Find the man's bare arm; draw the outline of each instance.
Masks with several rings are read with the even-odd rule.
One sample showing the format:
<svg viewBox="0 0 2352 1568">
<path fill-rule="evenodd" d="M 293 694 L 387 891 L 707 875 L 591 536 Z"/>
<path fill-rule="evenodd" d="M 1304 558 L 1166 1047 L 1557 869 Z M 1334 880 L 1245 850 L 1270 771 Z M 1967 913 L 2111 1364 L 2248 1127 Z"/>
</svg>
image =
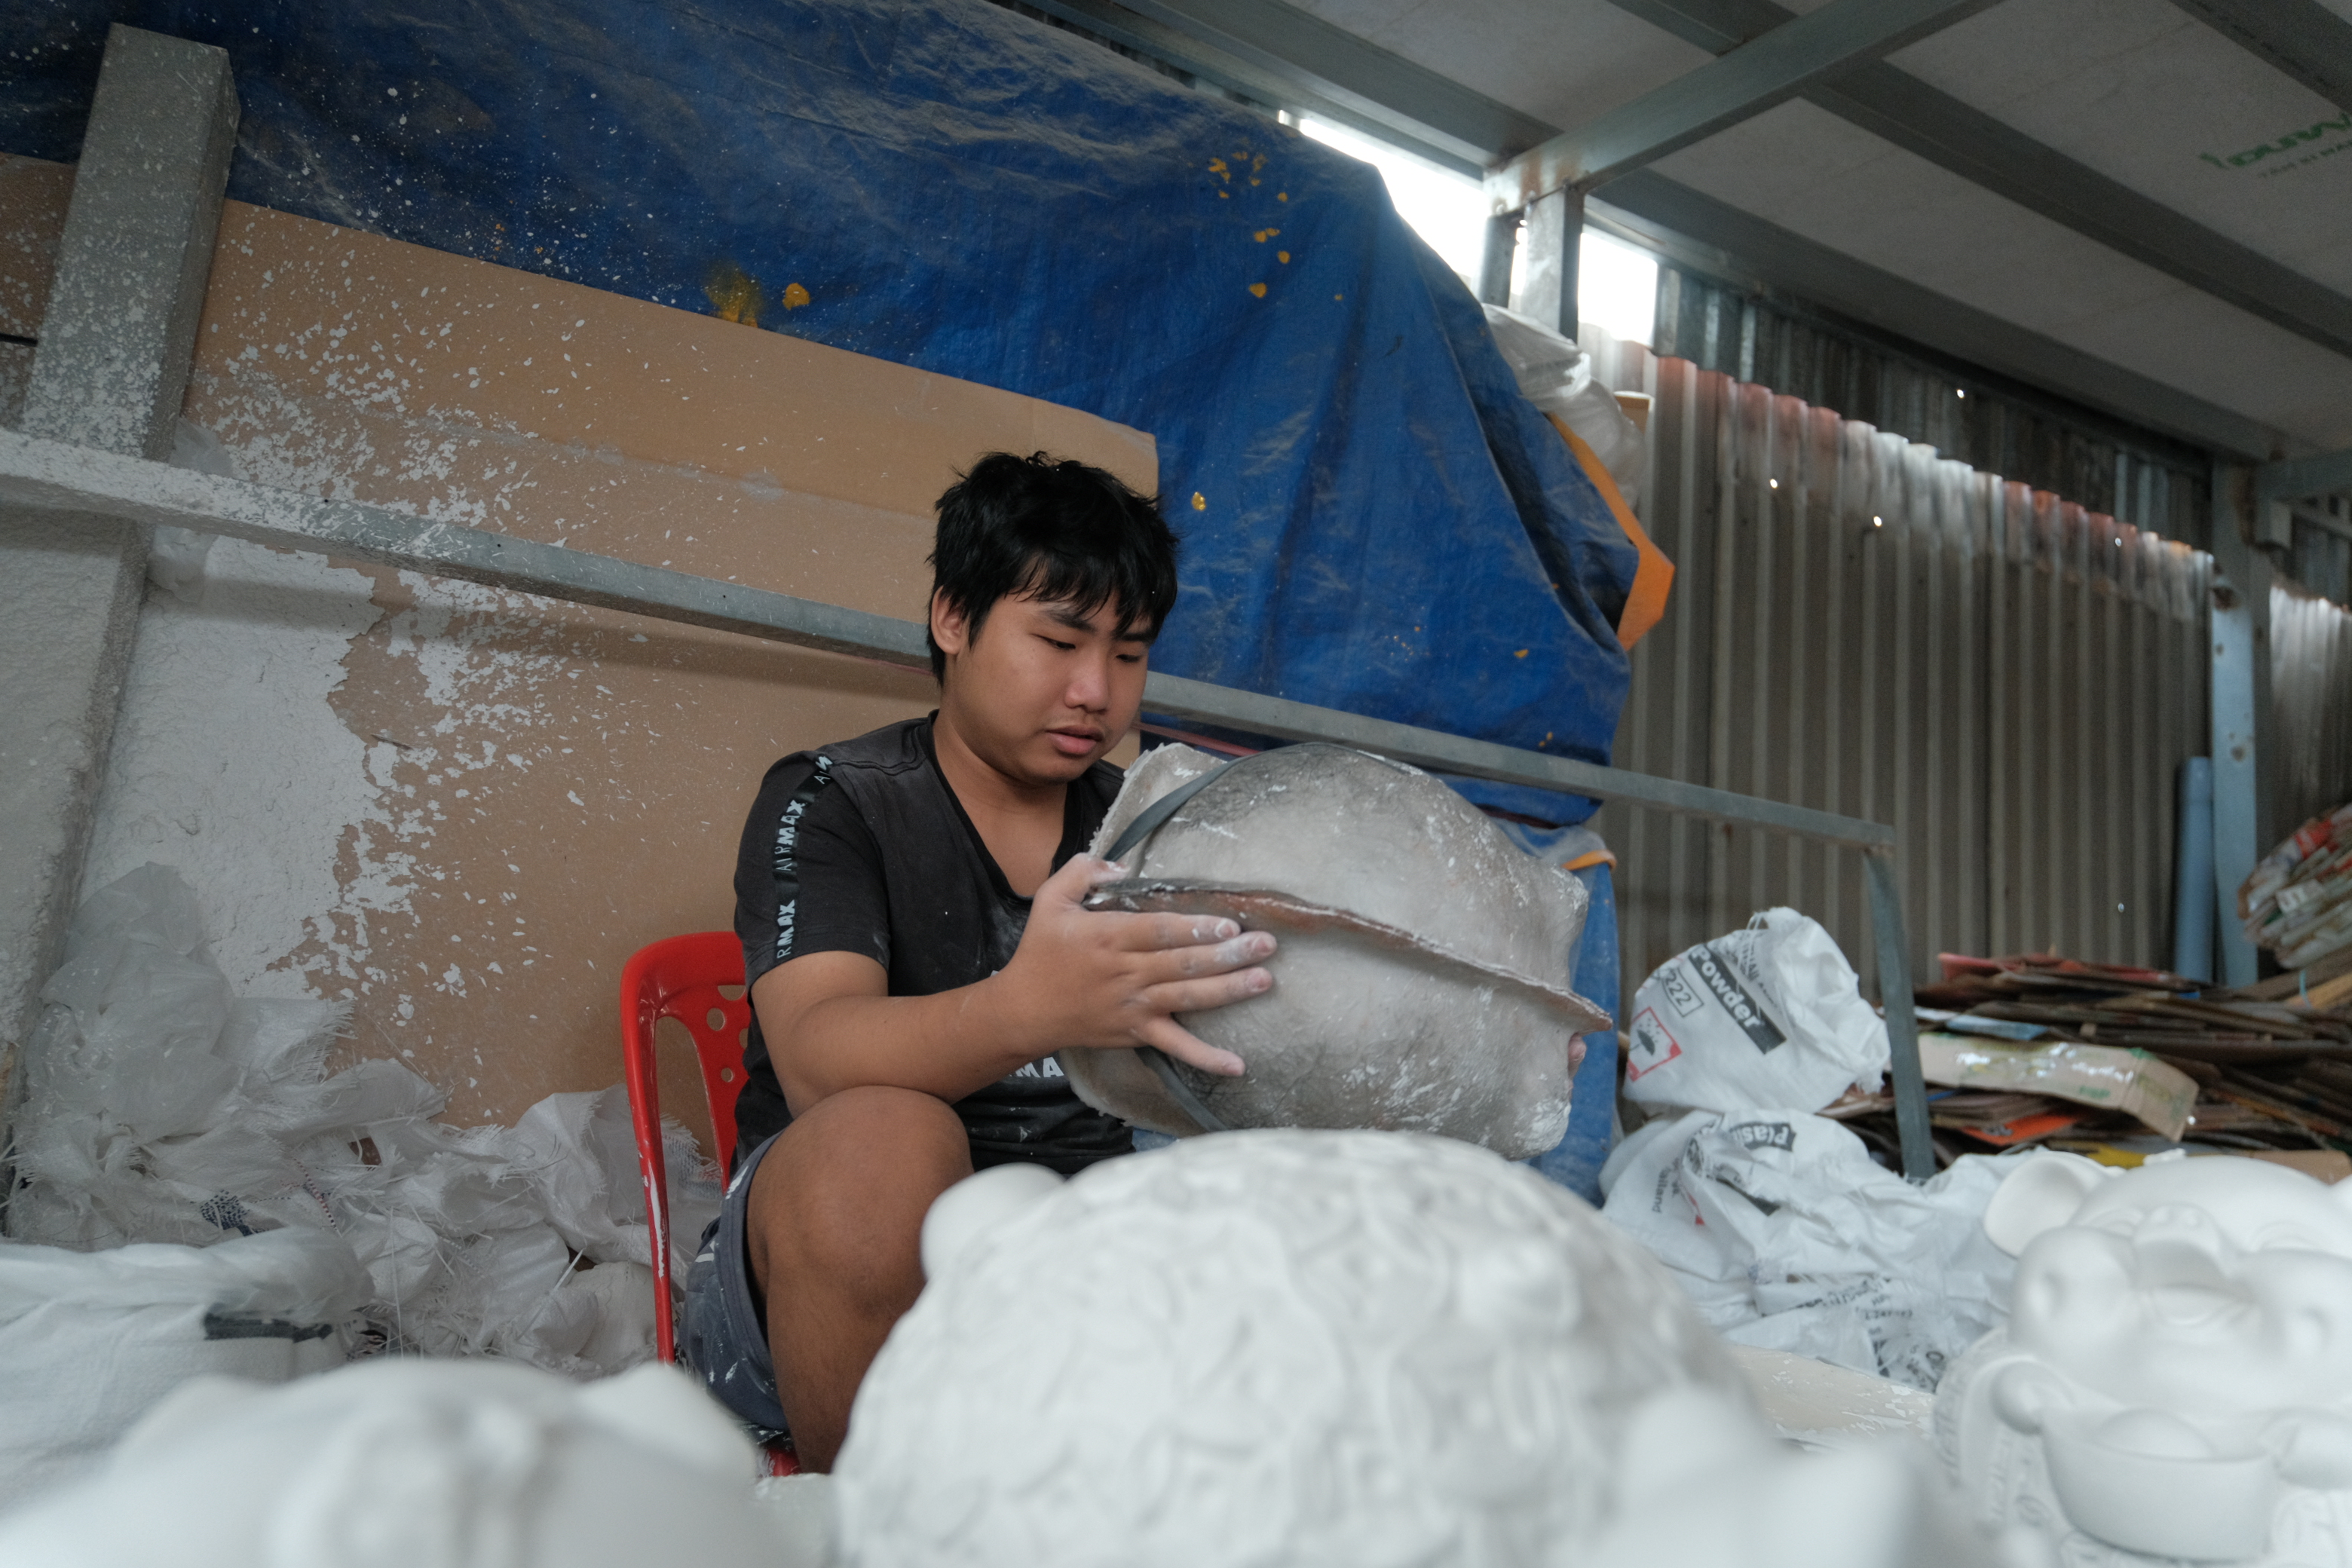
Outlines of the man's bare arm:
<svg viewBox="0 0 2352 1568">
<path fill-rule="evenodd" d="M 1078 856 L 1039 889 L 1021 943 L 1003 971 L 977 984 L 925 997 L 889 997 L 884 966 L 865 955 L 833 951 L 793 959 L 761 976 L 751 994 L 785 1097 L 796 1116 L 840 1089 L 867 1086 L 906 1088 L 955 1102 L 1033 1060 L 1059 1049 L 1152 1045 L 1204 1070 L 1235 1076 L 1244 1068 L 1239 1058 L 1197 1039 L 1170 1015 L 1202 1011 L 1264 993 L 1273 982 L 1261 963 L 1276 948 L 1271 933 L 1241 931 L 1233 921 L 1206 916 L 1135 915 L 1085 910 L 1079 903 L 1093 887 L 1125 874 L 1106 862 Z"/>
</svg>

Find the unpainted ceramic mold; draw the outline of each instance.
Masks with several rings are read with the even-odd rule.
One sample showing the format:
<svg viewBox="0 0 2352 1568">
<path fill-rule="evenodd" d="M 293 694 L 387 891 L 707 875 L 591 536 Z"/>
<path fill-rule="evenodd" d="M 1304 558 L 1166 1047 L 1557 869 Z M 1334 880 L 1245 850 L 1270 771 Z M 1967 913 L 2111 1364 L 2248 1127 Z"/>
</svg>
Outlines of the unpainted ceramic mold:
<svg viewBox="0 0 2352 1568">
<path fill-rule="evenodd" d="M 1686 1563 L 1864 1568 L 1990 1563 L 1914 1446 L 1820 1457 L 1777 1447 L 1738 1368 L 1657 1264 L 1571 1194 L 1494 1154 L 1456 1141 L 1410 1134 L 1269 1130 L 1220 1134 L 1096 1166 L 1068 1184 L 1035 1167 L 1001 1166 L 950 1189 L 924 1226 L 926 1289 L 866 1376 L 835 1473 L 839 1545 L 847 1568 L 1646 1568 Z"/>
<path fill-rule="evenodd" d="M 1066 1051 L 1062 1066 L 1082 1099 L 1142 1127 L 1183 1136 L 1219 1127 L 1358 1128 L 1442 1133 L 1524 1159 L 1555 1147 L 1566 1128 L 1580 1034 L 1608 1026 L 1608 1016 L 1572 992 L 1570 977 L 1588 899 L 1577 880 L 1524 853 L 1454 791 L 1420 771 L 1347 748 L 1308 743 L 1245 758 L 1214 778 L 1121 859 L 1131 879 L 1099 890 L 1092 902 L 1115 909 L 1215 913 L 1278 935 L 1272 992 L 1181 1021 L 1202 1038 L 1242 1057 L 1245 1074 L 1220 1079 L 1176 1063 L 1157 1070 L 1136 1050 Z M 1095 846 L 1099 854 L 1150 804 L 1214 762 L 1183 748 L 1162 748 L 1139 761 Z"/>
<path fill-rule="evenodd" d="M 2109 1568 L 2185 1560 L 2291 1568 L 2342 1568 L 2352 1563 L 2352 1183 L 2333 1188 L 2284 1167 L 2233 1157 L 2172 1161 L 2122 1173 L 2053 1152 L 2027 1162 L 1998 1192 L 1984 1221 L 1991 1239 L 2020 1258 L 2008 1326 L 1982 1339 L 1955 1364 L 1937 1393 L 1937 1445 L 1985 1519 L 2044 1531 L 2070 1568 Z"/>
<path fill-rule="evenodd" d="M 763 1563 L 777 1568 L 814 1568 L 816 1555 L 753 1497 L 754 1449 L 733 1423 L 677 1369 L 653 1364 L 585 1387 L 537 1369 L 483 1360 L 384 1359 L 275 1387 L 215 1376 L 184 1383 L 123 1439 L 99 1477 L 0 1522 L 0 1560 L 14 1568 L 639 1568 L 649 1563 Z"/>
</svg>

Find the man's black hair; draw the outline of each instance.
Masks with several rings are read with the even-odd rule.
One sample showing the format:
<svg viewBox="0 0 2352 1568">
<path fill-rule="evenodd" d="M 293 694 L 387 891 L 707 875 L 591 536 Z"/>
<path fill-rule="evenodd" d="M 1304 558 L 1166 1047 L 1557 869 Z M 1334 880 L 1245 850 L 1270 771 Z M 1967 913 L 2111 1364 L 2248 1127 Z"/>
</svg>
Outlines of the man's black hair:
<svg viewBox="0 0 2352 1568">
<path fill-rule="evenodd" d="M 940 498 L 934 552 L 934 592 L 964 616 L 974 637 L 997 602 L 1010 595 L 1066 605 L 1084 617 L 1115 603 L 1120 615 L 1117 636 L 1155 639 L 1176 599 L 1178 541 L 1160 513 L 1157 498 L 1142 496 L 1103 469 L 1039 452 L 1025 458 L 1000 451 L 982 458 Z M 933 638 L 929 650 L 935 678 L 944 679 L 945 655 Z"/>
</svg>

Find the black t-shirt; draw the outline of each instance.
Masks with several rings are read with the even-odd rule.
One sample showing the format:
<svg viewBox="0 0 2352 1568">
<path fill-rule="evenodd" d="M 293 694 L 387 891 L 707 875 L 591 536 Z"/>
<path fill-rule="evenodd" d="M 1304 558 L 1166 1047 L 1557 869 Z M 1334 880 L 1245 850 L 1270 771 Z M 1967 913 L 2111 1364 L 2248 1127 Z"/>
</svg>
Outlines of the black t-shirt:
<svg viewBox="0 0 2352 1568">
<path fill-rule="evenodd" d="M 983 980 L 1011 960 L 1026 923 L 1032 900 L 1015 895 L 940 770 L 929 718 L 894 724 L 843 744 L 783 757 L 768 771 L 744 828 L 736 873 L 736 929 L 744 947 L 747 984 L 793 957 L 833 950 L 866 954 L 886 967 L 891 996 L 934 994 Z M 1048 1055 L 956 1103 L 978 1166 L 1032 1160 L 1066 1173 L 1133 1148 L 1127 1125 L 1081 1102 Z M 738 1099 L 739 1158 L 792 1120 L 755 1015 L 747 1043 L 745 1079 Z M 1122 784 L 1120 770 L 1099 762 L 1067 788 L 1063 835 L 1053 861 L 1056 868 L 1089 843 Z"/>
</svg>

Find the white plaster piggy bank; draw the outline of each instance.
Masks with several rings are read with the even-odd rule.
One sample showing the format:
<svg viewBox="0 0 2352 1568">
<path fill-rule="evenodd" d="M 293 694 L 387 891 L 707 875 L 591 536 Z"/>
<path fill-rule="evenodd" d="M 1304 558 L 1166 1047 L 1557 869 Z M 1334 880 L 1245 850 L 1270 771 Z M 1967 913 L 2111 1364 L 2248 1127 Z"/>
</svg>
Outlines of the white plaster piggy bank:
<svg viewBox="0 0 2352 1568">
<path fill-rule="evenodd" d="M 1069 1184 L 1031 1167 L 999 1167 L 950 1190 L 924 1226 L 927 1290 L 894 1331 L 863 1384 L 835 1473 L 840 1548 L 853 1568 L 1656 1568 L 1702 1563 L 1872 1568 L 1979 1563 L 1979 1545 L 1900 1459 L 1813 1460 L 1778 1450 L 1736 1365 L 1654 1260 L 1570 1194 L 1486 1151 L 1431 1135 L 1261 1130 L 1218 1135 L 1095 1167 Z"/>
<path fill-rule="evenodd" d="M 793 1542 L 791 1526 L 754 1500 L 752 1447 L 702 1391 L 673 1368 L 652 1364 L 588 1386 L 518 1363 L 478 1360 L 381 1360 L 277 1386 L 212 1376 L 185 1383 L 126 1436 L 98 1477 L 0 1521 L 0 1561 L 12 1568 L 639 1568 L 670 1563 L 816 1568 L 824 1540 Z"/>
<path fill-rule="evenodd" d="M 1987 1520 L 2035 1526 L 2054 1540 L 2066 1564 L 2104 1565 L 2179 1560 L 2336 1568 L 2352 1563 L 2352 1193 L 2275 1165 L 2229 1157 L 2173 1161 L 2119 1174 L 2071 1156 L 2045 1154 L 2026 1163 L 1997 1193 L 1984 1221 L 1989 1236 L 2020 1258 L 2008 1322 L 1956 1362 L 1937 1394 L 1937 1447 Z"/>
</svg>

